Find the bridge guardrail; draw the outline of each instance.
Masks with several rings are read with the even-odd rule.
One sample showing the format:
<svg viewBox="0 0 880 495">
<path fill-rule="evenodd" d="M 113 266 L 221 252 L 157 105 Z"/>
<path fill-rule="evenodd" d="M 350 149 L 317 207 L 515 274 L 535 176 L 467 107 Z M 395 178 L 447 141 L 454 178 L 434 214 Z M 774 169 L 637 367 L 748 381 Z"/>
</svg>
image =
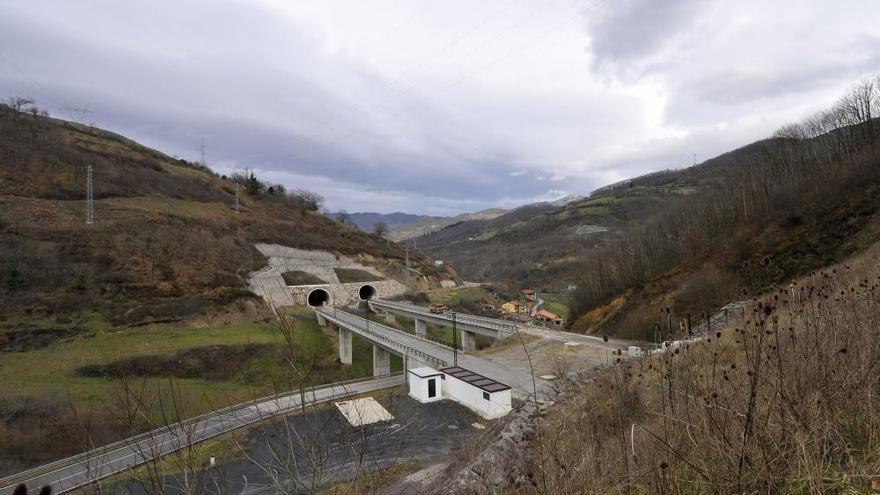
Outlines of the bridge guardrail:
<svg viewBox="0 0 880 495">
<path fill-rule="evenodd" d="M 366 333 L 373 339 L 377 340 L 388 346 L 402 353 L 414 355 L 424 362 L 429 362 L 441 367 L 446 367 L 449 363 L 442 359 L 424 352 L 402 343 L 394 340 L 387 336 L 373 330 L 367 328 L 366 324 L 367 320 L 343 311 L 335 314 L 323 309 L 316 309 L 322 316 L 338 324 L 344 323 L 355 327 L 355 331 Z M 393 332 L 400 333 L 413 337 L 422 338 L 393 328 L 373 322 L 372 324 Z M 338 316 L 339 313 L 343 315 L 342 317 Z"/>
<path fill-rule="evenodd" d="M 84 452 L 83 452 L 4 477 L 0 479 L 0 489 L 8 488 L 22 482 L 72 464 L 86 462 L 97 457 L 134 444 L 146 439 L 169 433 L 173 433 L 177 430 L 197 424 L 202 421 L 271 401 L 275 401 L 296 394 L 303 394 L 330 387 L 344 386 L 376 379 L 376 377 L 364 377 L 354 379 L 302 388 L 298 390 L 283 392 L 237 404 L 189 418 L 173 424 L 152 430 Z M 402 372 L 396 372 L 388 376 L 402 375 Z"/>
<path fill-rule="evenodd" d="M 448 347 L 452 349 L 453 347 L 460 351 L 463 351 L 463 346 L 457 343 L 453 344 L 441 339 L 427 335 L 420 335 L 412 331 L 412 332 L 407 329 L 391 327 L 377 323 L 382 326 L 418 339 L 427 341 Z M 377 322 L 371 322 L 375 324 Z"/>
<path fill-rule="evenodd" d="M 456 312 L 456 321 L 462 323 L 489 328 L 512 334 L 516 333 L 518 330 L 517 324 L 505 322 L 496 319 Z M 375 304 L 376 306 L 402 310 L 423 315 L 427 317 L 445 319 L 443 320 L 452 321 L 452 317 L 447 313 L 431 313 L 428 309 L 412 304 L 407 304 L 381 300 L 371 300 L 369 304 Z"/>
</svg>

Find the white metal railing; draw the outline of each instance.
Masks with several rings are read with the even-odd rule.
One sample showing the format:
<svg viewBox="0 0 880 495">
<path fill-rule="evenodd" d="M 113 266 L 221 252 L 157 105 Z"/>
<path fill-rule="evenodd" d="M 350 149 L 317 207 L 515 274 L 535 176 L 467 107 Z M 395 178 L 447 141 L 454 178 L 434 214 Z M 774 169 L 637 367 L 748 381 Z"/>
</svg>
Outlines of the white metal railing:
<svg viewBox="0 0 880 495">
<path fill-rule="evenodd" d="M 423 362 L 429 362 L 441 367 L 449 366 L 447 361 L 396 340 L 382 332 L 391 332 L 395 334 L 401 334 L 411 338 L 417 338 L 431 344 L 450 348 L 444 344 L 440 344 L 419 336 L 377 323 L 362 318 L 343 311 L 330 311 L 326 309 L 317 308 L 316 312 L 328 320 L 345 327 L 369 339 L 382 344 L 405 355 L 410 355 Z M 376 331 L 376 326 L 382 331 Z"/>
<path fill-rule="evenodd" d="M 513 323 L 491 318 L 455 312 L 455 322 L 500 331 L 509 334 L 515 334 L 518 330 L 517 325 Z M 395 309 L 410 313 L 422 315 L 429 318 L 441 319 L 452 322 L 453 318 L 451 312 L 437 313 L 433 313 L 428 309 L 413 304 L 393 302 L 382 300 L 372 300 L 368 303 L 381 307 Z"/>
</svg>

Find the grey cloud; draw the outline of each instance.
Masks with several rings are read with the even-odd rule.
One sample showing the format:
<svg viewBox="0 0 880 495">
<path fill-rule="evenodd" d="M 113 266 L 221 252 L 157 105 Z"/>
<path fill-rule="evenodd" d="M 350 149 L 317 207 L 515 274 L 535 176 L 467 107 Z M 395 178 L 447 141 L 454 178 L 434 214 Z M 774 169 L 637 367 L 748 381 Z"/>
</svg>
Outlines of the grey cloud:
<svg viewBox="0 0 880 495">
<path fill-rule="evenodd" d="M 46 32 L 23 19 L 0 18 L 2 46 L 27 46 L 29 68 L 39 75 L 48 74 L 42 86 L 50 89 L 43 99 L 59 100 L 49 95 L 64 95 L 64 101 L 88 102 L 98 124 L 128 132 L 133 138 L 191 159 L 201 138 L 207 139 L 210 163 L 232 163 L 264 172 L 285 171 L 299 176 L 315 175 L 358 184 L 365 191 L 429 197 L 439 190 L 453 203 L 476 197 L 528 196 L 539 193 L 539 188 L 527 182 L 498 180 L 507 168 L 503 150 L 474 157 L 468 144 L 463 150 L 453 134 L 439 129 L 431 108 L 420 108 L 422 117 L 408 125 L 427 130 L 413 139 L 421 140 L 422 153 L 409 153 L 383 143 L 395 129 L 370 128 L 370 109 L 352 107 L 351 101 L 388 84 L 355 65 L 320 59 L 320 49 L 308 37 L 287 35 L 291 27 L 278 25 L 268 13 L 243 4 L 224 3 L 210 15 L 220 24 L 207 31 L 199 9 L 179 9 L 173 17 L 172 28 L 183 33 L 183 40 L 156 40 L 155 49 L 140 54 L 99 40 L 82 39 L 64 29 Z M 145 24 L 161 22 L 156 11 L 146 7 L 135 14 Z M 281 60 L 267 60 L 265 53 L 252 53 L 241 46 L 258 47 L 281 53 Z M 254 39 L 243 40 L 240 24 L 261 26 Z M 345 95 L 329 87 L 345 80 Z M 111 8 L 100 15 L 111 21 L 117 13 Z M 413 117 L 405 115 L 383 120 L 400 121 Z M 200 39 L 213 36 L 210 46 Z M 216 31 L 224 32 L 224 39 L 217 39 Z M 50 77 L 59 73 L 68 74 L 65 78 Z M 440 171 L 426 174 L 426 168 Z"/>
<path fill-rule="evenodd" d="M 793 116 L 793 109 L 834 99 L 838 89 L 879 64 L 878 41 L 868 17 L 860 28 L 849 22 L 845 31 L 814 19 L 825 9 L 820 3 L 800 2 L 796 6 L 768 6 L 754 0 L 709 9 L 700 0 L 605 2 L 587 13 L 585 34 L 574 25 L 532 44 L 525 43 L 572 14 L 565 2 L 558 2 L 461 64 L 449 63 L 535 9 L 521 2 L 423 69 L 426 74 L 443 67 L 438 77 L 408 88 L 396 77 L 474 23 L 506 4 L 476 6 L 463 0 L 424 4 L 425 13 L 403 18 L 413 35 L 375 37 L 376 23 L 389 18 L 389 12 L 358 11 L 363 17 L 345 19 L 346 12 L 362 4 L 287 3 L 280 0 L 183 0 L 173 3 L 99 0 L 23 2 L 0 0 L 0 54 L 16 63 L 24 75 L 0 59 L 0 95 L 31 95 L 55 113 L 64 105 L 89 106 L 95 123 L 170 153 L 194 160 L 201 137 L 207 141 L 209 164 L 221 172 L 249 166 L 265 178 L 293 187 L 309 187 L 327 196 L 330 209 L 450 213 L 525 202 L 561 192 L 583 194 L 608 182 L 660 168 L 686 166 L 695 151 L 701 159 L 759 138 Z M 513 55 L 447 92 L 440 89 L 506 52 Z M 766 21 L 790 12 L 782 29 Z M 773 69 L 764 73 L 748 70 L 753 60 Z M 731 25 L 734 13 L 750 22 Z M 581 50 L 588 37 L 592 59 Z M 384 8 L 393 11 L 399 4 L 389 1 Z M 515 46 L 528 46 L 521 52 L 509 52 Z"/>
<path fill-rule="evenodd" d="M 712 2 L 705 0 L 621 0 L 605 4 L 598 10 L 589 10 L 584 14 L 590 38 L 590 46 L 596 68 L 614 71 L 620 75 L 633 71 L 640 72 L 639 65 L 648 58 L 657 53 L 680 33 L 686 31 L 697 15 Z"/>
</svg>

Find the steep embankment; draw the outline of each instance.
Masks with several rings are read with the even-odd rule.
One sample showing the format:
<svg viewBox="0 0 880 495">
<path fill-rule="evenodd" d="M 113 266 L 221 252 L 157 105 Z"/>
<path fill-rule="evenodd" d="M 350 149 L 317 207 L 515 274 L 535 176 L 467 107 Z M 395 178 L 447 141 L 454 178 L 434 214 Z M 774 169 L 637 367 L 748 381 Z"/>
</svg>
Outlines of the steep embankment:
<svg viewBox="0 0 880 495">
<path fill-rule="evenodd" d="M 743 315 L 700 341 L 657 356 L 626 362 L 580 392 L 570 393 L 541 422 L 532 448 L 531 463 L 527 471 L 535 474 L 534 485 L 522 488 L 518 493 L 767 493 L 868 493 L 877 470 L 880 382 L 875 371 L 880 355 L 877 321 L 880 310 L 879 246 L 749 301 Z"/>
<path fill-rule="evenodd" d="M 375 260 L 387 270 L 399 269 L 405 255 L 397 245 L 320 216 L 311 195 L 291 194 L 242 178 L 240 213 L 235 211 L 235 183 L 198 165 L 173 158 L 107 131 L 28 114 L 17 114 L 0 105 L 0 302 L 1 319 L 17 322 L 82 313 L 96 313 L 115 326 L 187 317 L 249 297 L 243 275 L 266 264 L 261 254 L 253 247 L 258 241 L 305 249 L 318 249 Z M 87 165 L 94 168 L 95 223 L 84 224 Z M 430 274 L 437 269 L 425 258 L 412 259 L 422 273 Z"/>
</svg>

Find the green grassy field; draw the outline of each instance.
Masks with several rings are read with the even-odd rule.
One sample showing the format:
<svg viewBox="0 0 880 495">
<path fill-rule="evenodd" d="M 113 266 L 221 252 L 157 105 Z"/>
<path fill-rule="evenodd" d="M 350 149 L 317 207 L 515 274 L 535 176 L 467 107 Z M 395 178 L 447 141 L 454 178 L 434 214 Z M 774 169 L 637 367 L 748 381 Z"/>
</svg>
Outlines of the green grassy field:
<svg viewBox="0 0 880 495">
<path fill-rule="evenodd" d="M 139 356 L 166 356 L 179 351 L 207 346 L 227 346 L 247 344 L 267 344 L 278 346 L 279 352 L 251 359 L 228 379 L 175 378 L 175 383 L 187 398 L 202 403 L 196 409 L 201 410 L 272 393 L 297 382 L 295 375 L 283 357 L 285 342 L 277 328 L 265 323 L 242 323 L 223 326 L 199 328 L 177 327 L 154 327 L 120 330 L 95 330 L 69 340 L 59 341 L 45 348 L 22 352 L 5 354 L 0 365 L 0 383 L 4 384 L 2 394 L 60 398 L 77 406 L 99 406 L 113 395 L 119 385 L 119 379 L 83 376 L 76 371 L 88 365 L 104 365 Z M 338 365 L 332 334 L 321 329 L 309 312 L 304 311 L 295 321 L 294 340 L 298 351 L 304 354 L 298 362 L 300 366 L 316 363 L 308 382 L 315 384 L 368 376 L 372 373 L 372 349 L 369 343 L 358 338 L 354 343 L 353 366 Z M 146 377 L 146 382 L 167 382 L 169 377 Z"/>
</svg>

